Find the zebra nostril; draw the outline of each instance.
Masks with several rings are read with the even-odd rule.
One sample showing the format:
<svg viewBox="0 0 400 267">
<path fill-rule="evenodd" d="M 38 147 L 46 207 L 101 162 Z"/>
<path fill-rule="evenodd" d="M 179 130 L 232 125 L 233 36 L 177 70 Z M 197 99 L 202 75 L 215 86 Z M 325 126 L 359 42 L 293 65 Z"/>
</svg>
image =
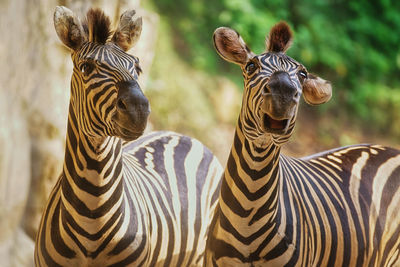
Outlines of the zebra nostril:
<svg viewBox="0 0 400 267">
<path fill-rule="evenodd" d="M 267 85 L 265 85 L 262 90 L 262 95 L 267 95 L 270 91 Z"/>
<path fill-rule="evenodd" d="M 121 110 L 127 110 L 127 106 L 125 104 L 122 99 L 119 99 L 117 102 L 117 107 Z"/>
<path fill-rule="evenodd" d="M 294 96 L 296 98 L 300 97 L 299 96 L 299 92 L 297 90 Z"/>
</svg>

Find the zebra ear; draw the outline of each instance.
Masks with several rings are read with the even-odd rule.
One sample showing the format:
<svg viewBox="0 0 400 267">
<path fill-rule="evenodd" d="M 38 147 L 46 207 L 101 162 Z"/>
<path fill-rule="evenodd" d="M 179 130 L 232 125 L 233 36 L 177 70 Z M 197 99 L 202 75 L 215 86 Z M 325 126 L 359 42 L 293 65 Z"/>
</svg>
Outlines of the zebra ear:
<svg viewBox="0 0 400 267">
<path fill-rule="evenodd" d="M 213 40 L 215 48 L 219 55 L 224 59 L 230 62 L 237 64 L 242 65 L 246 64 L 249 59 L 255 55 L 250 51 L 250 50 L 239 34 L 239 33 L 232 29 L 225 27 L 221 27 L 216 29 L 213 35 Z"/>
<path fill-rule="evenodd" d="M 268 37 L 267 38 L 266 45 L 268 53 L 269 52 L 286 52 L 289 48 L 292 42 L 292 37 L 293 35 L 289 26 L 287 23 L 282 21 L 275 25 L 271 30 Z"/>
<path fill-rule="evenodd" d="M 87 38 L 85 33 L 81 22 L 77 16 L 75 16 L 71 10 L 63 6 L 57 6 L 54 13 L 54 25 L 58 36 L 63 43 L 68 47 L 73 50 L 77 50 L 82 44 L 85 40 Z"/>
<path fill-rule="evenodd" d="M 134 46 L 134 44 L 138 41 L 141 34 L 142 28 L 142 17 L 135 18 L 136 10 L 130 10 L 125 12 L 121 15 L 119 24 L 117 29 L 112 38 L 112 41 L 120 47 L 125 51 L 127 51 Z"/>
<path fill-rule="evenodd" d="M 311 105 L 317 105 L 325 103 L 330 100 L 330 99 L 332 95 L 332 90 L 331 83 L 319 77 L 312 74 L 308 74 L 308 76 L 304 82 L 303 85 L 303 96 L 306 102 Z"/>
</svg>

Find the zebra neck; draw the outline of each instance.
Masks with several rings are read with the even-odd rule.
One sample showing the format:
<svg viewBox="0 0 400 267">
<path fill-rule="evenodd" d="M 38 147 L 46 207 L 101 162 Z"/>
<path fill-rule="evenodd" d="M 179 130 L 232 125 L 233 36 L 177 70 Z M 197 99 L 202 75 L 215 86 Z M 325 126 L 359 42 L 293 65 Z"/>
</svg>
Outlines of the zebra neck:
<svg viewBox="0 0 400 267">
<path fill-rule="evenodd" d="M 63 170 L 63 175 L 67 180 L 69 184 L 79 187 L 83 190 L 87 189 L 91 189 L 94 195 L 101 194 L 98 192 L 104 191 L 106 187 L 108 188 L 113 184 L 121 180 L 122 174 L 122 146 L 121 139 L 115 137 L 95 138 L 87 137 L 79 128 L 75 117 L 71 107 L 70 110 L 67 130 L 66 143 L 66 149 Z"/>
<path fill-rule="evenodd" d="M 245 138 L 239 127 L 237 127 L 231 152 L 229 156 L 222 183 L 220 207 L 222 212 L 236 230 L 243 235 L 247 236 L 254 231 L 260 230 L 258 225 L 264 225 L 270 224 L 271 228 L 275 226 L 274 221 L 278 211 L 279 187 L 280 169 L 279 171 L 280 148 L 271 141 L 259 146 Z M 256 221 L 257 225 L 253 225 Z"/>
</svg>

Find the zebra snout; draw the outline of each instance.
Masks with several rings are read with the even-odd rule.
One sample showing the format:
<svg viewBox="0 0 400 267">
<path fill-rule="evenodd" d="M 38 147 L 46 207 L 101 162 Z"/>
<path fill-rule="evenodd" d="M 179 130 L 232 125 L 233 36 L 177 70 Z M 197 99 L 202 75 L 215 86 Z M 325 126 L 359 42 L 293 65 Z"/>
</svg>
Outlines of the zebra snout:
<svg viewBox="0 0 400 267">
<path fill-rule="evenodd" d="M 118 91 L 116 103 L 116 107 L 117 111 L 114 117 L 116 125 L 116 132 L 119 133 L 119 136 L 126 140 L 131 140 L 135 139 L 142 134 L 146 127 L 149 114 L 150 114 L 150 107 L 149 102 L 141 90 L 138 83 L 134 80 L 129 81 L 118 82 L 116 85 Z"/>
<path fill-rule="evenodd" d="M 270 78 L 266 86 L 270 91 L 273 95 L 278 95 L 285 98 L 290 99 L 296 99 L 299 97 L 299 93 L 296 86 L 295 86 L 290 77 L 288 73 L 283 71 L 278 71 L 274 73 L 273 73 Z"/>
<path fill-rule="evenodd" d="M 263 102 L 261 106 L 261 110 L 266 113 L 273 118 L 278 120 L 289 119 L 292 117 L 298 103 L 300 94 L 297 88 L 291 79 L 288 73 L 283 71 L 277 71 L 272 74 L 269 80 L 262 90 L 262 94 Z"/>
<path fill-rule="evenodd" d="M 150 112 L 150 108 L 148 99 L 146 97 L 143 93 L 139 85 L 134 79 L 130 81 L 123 81 L 116 84 L 118 91 L 116 106 L 118 111 L 127 115 L 143 117 L 146 119 Z"/>
</svg>

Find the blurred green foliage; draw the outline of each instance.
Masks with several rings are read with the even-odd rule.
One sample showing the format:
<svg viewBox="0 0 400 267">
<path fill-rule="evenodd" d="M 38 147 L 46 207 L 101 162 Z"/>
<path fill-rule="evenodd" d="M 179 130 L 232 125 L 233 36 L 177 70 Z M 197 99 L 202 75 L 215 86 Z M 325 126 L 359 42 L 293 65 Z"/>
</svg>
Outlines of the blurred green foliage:
<svg viewBox="0 0 400 267">
<path fill-rule="evenodd" d="M 152 3 L 172 27 L 176 51 L 196 68 L 233 77 L 234 82 L 242 84 L 242 79 L 238 68 L 219 59 L 212 46 L 211 37 L 215 29 L 220 26 L 228 26 L 237 30 L 255 53 L 262 53 L 265 48 L 265 38 L 270 28 L 280 20 L 286 20 L 292 27 L 295 34 L 294 43 L 288 54 L 303 64 L 310 70 L 331 81 L 334 86 L 334 99 L 328 108 L 330 112 L 341 114 L 351 114 L 356 121 L 360 118 L 364 125 L 371 126 L 393 136 L 400 136 L 400 0 L 305 0 L 301 1 L 291 0 L 198 0 L 194 1 L 180 0 L 153 0 Z"/>
</svg>

